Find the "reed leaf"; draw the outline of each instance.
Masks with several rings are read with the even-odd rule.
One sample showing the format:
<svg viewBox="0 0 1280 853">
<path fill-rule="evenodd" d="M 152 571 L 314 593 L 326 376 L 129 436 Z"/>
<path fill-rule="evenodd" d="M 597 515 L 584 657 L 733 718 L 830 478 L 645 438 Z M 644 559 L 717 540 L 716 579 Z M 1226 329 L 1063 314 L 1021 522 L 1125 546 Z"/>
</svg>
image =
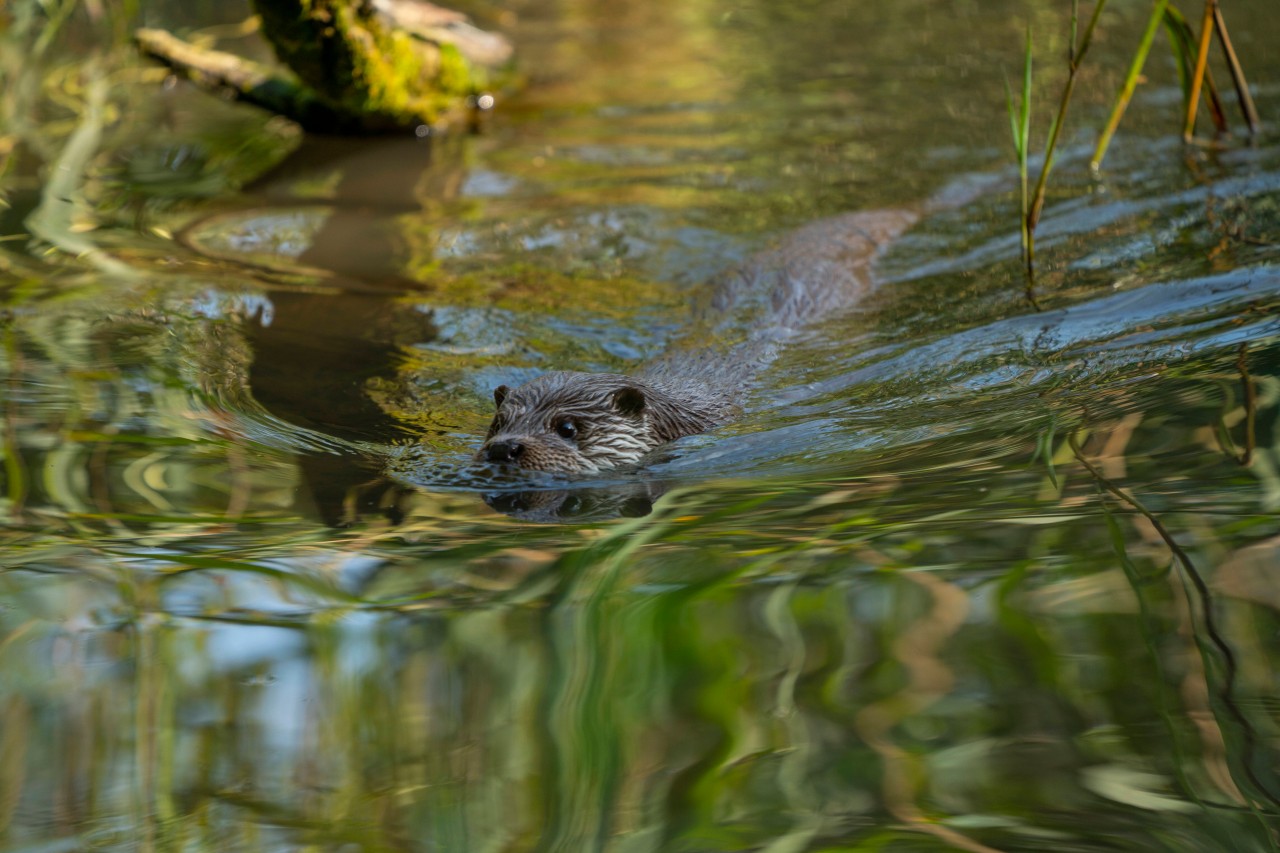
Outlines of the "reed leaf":
<svg viewBox="0 0 1280 853">
<path fill-rule="evenodd" d="M 1091 166 L 1095 171 L 1099 168 L 1120 121 L 1133 95 L 1158 29 L 1165 20 L 1169 4 L 1168 0 L 1157 0 L 1132 61 L 1123 85 L 1117 97 L 1107 123 L 1100 137 L 1091 162 Z M 1184 81 L 1184 94 L 1187 86 Z"/>
</svg>

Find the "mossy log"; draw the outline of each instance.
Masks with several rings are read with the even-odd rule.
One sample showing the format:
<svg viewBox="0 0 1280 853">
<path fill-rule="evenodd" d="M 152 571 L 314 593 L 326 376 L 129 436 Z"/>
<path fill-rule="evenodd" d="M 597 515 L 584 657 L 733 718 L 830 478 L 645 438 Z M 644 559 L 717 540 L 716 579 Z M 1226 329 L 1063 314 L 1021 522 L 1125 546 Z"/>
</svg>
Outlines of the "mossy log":
<svg viewBox="0 0 1280 853">
<path fill-rule="evenodd" d="M 438 126 L 460 112 L 479 92 L 501 83 L 512 49 L 503 37 L 473 27 L 462 14 L 419 0 L 254 0 L 263 32 L 290 73 L 186 42 L 163 30 L 143 29 L 135 34 L 141 50 L 203 88 L 231 93 L 238 99 L 294 119 L 310 132 L 380 132 L 421 125 Z"/>
</svg>

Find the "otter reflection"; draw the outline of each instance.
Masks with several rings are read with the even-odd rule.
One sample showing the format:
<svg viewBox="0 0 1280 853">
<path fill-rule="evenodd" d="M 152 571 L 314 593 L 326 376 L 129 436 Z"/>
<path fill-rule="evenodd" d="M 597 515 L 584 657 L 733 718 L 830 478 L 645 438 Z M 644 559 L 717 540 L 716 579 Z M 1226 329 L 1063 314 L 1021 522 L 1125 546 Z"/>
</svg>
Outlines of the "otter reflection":
<svg viewBox="0 0 1280 853">
<path fill-rule="evenodd" d="M 518 520 L 539 523 L 603 521 L 618 518 L 639 518 L 651 513 L 655 502 L 665 491 L 665 486 L 655 481 L 637 481 L 611 486 L 556 490 L 533 490 L 487 493 L 483 495 L 484 502 L 493 509 Z"/>
</svg>

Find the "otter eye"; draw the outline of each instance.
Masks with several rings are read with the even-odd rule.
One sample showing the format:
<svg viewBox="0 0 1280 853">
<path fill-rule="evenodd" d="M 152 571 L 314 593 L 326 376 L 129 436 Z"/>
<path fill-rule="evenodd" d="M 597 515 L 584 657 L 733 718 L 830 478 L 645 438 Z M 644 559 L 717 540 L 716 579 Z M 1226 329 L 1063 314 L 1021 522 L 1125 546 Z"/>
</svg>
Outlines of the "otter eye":
<svg viewBox="0 0 1280 853">
<path fill-rule="evenodd" d="M 558 422 L 555 428 L 555 432 L 561 437 L 567 440 L 572 440 L 576 437 L 577 429 L 573 420 L 566 418 Z"/>
</svg>

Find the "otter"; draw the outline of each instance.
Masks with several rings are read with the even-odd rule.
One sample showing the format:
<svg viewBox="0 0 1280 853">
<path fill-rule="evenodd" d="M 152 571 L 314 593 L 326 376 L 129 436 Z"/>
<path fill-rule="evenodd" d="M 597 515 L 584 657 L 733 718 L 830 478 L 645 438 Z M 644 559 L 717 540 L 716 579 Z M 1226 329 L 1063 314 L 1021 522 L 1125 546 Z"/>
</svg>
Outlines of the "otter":
<svg viewBox="0 0 1280 853">
<path fill-rule="evenodd" d="M 517 388 L 501 385 L 493 392 L 497 409 L 481 452 L 485 461 L 556 473 L 592 473 L 634 463 L 656 447 L 681 437 L 704 432 L 725 422 L 732 405 L 728 394 L 712 385 L 695 382 L 663 382 L 617 374 L 599 374 L 557 371 L 545 374 Z"/>
<path fill-rule="evenodd" d="M 753 379 L 773 357 L 779 345 L 805 326 L 856 306 L 876 285 L 872 265 L 885 248 L 920 217 L 908 209 L 848 213 L 804 226 L 717 280 L 708 310 L 722 316 L 753 310 L 756 319 L 750 336 L 726 352 L 681 346 L 630 375 L 557 371 L 544 374 L 514 389 L 503 384 L 494 390 L 495 414 L 475 460 L 504 467 L 557 474 L 590 474 L 635 465 L 656 448 L 679 438 L 705 432 L 730 422 L 738 413 Z"/>
</svg>

